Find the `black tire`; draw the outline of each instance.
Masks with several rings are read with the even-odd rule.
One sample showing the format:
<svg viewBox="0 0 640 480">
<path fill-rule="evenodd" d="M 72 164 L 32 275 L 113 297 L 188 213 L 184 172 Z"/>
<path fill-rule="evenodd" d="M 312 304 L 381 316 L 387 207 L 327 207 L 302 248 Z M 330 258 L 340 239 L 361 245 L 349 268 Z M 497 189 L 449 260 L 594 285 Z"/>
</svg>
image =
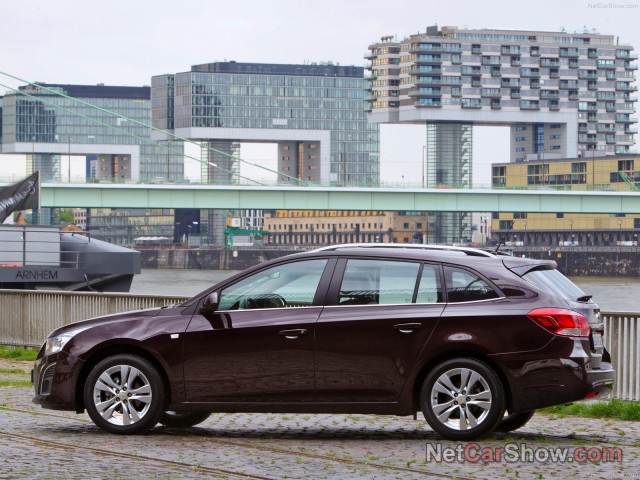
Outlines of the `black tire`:
<svg viewBox="0 0 640 480">
<path fill-rule="evenodd" d="M 134 434 L 143 432 L 154 427 L 165 410 L 166 396 L 164 383 L 156 367 L 147 360 L 139 356 L 127 354 L 120 354 L 106 358 L 98 363 L 90 372 L 85 383 L 83 395 L 87 413 L 96 425 L 107 432 L 117 434 Z"/>
<path fill-rule="evenodd" d="M 529 411 L 525 412 L 522 412 L 510 414 L 509 413 L 505 414 L 503 418 L 500 422 L 495 429 L 496 432 L 510 432 L 518 429 L 525 425 L 534 415 L 535 411 Z"/>
<path fill-rule="evenodd" d="M 201 423 L 210 417 L 210 412 L 178 412 L 168 411 L 163 413 L 163 414 L 158 422 L 168 427 L 184 428 L 193 426 Z"/>
<path fill-rule="evenodd" d="M 485 363 L 469 358 L 456 358 L 440 363 L 428 373 L 422 385 L 420 399 L 423 413 L 431 428 L 444 437 L 453 440 L 468 440 L 478 438 L 493 431 L 504 415 L 505 403 L 504 389 L 498 375 Z"/>
</svg>

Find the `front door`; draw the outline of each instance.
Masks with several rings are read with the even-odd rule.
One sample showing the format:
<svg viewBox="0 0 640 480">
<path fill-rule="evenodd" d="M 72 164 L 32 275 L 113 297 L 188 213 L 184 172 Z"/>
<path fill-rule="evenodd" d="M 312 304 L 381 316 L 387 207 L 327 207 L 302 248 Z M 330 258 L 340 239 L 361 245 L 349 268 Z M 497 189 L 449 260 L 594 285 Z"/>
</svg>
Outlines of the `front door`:
<svg viewBox="0 0 640 480">
<path fill-rule="evenodd" d="M 316 322 L 323 308 L 315 297 L 328 260 L 314 259 L 280 264 L 255 273 L 221 290 L 219 294 L 219 305 L 215 313 L 205 315 L 200 313 L 194 315 L 185 334 L 184 366 L 186 395 L 189 402 L 273 402 L 304 401 L 312 396 L 315 388 L 313 343 Z"/>
</svg>

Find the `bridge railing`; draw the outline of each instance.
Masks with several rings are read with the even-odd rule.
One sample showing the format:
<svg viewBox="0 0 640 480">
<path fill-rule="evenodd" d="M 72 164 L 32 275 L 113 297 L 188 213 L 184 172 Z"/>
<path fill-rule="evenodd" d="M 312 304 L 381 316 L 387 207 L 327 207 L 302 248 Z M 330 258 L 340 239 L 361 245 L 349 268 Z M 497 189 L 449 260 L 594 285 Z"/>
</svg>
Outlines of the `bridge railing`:
<svg viewBox="0 0 640 480">
<path fill-rule="evenodd" d="M 88 318 L 140 309 L 159 307 L 184 301 L 187 297 L 138 295 L 111 293 L 4 290 L 0 290 L 0 345 L 40 347 L 51 331 L 60 326 Z M 613 393 L 613 398 L 640 401 L 640 313 L 624 312 L 602 312 L 605 325 L 605 346 L 611 354 L 613 365 L 617 373 L 617 380 Z"/>
</svg>

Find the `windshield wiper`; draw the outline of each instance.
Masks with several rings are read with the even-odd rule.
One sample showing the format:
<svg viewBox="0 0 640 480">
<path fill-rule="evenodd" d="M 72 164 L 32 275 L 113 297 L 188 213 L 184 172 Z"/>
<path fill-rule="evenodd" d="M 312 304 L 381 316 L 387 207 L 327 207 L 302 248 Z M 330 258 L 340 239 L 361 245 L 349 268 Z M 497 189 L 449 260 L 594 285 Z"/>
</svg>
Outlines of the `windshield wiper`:
<svg viewBox="0 0 640 480">
<path fill-rule="evenodd" d="M 580 302 L 585 302 L 589 301 L 592 297 L 594 295 L 586 294 L 588 295 L 584 295 L 576 299 L 578 300 L 575 301 Z"/>
</svg>

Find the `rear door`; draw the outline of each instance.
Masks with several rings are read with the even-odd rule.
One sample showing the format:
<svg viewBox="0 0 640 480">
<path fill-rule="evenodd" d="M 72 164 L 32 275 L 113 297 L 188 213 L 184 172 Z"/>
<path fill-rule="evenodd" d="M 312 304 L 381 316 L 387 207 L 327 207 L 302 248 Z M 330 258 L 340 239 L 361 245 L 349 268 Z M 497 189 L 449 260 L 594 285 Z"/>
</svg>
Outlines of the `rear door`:
<svg viewBox="0 0 640 480">
<path fill-rule="evenodd" d="M 327 304 L 318 321 L 316 329 L 316 384 L 318 400 L 330 402 L 389 402 L 397 400 L 402 389 L 443 310 L 440 267 L 436 265 L 394 260 L 350 258 L 338 262 L 328 295 Z"/>
</svg>

